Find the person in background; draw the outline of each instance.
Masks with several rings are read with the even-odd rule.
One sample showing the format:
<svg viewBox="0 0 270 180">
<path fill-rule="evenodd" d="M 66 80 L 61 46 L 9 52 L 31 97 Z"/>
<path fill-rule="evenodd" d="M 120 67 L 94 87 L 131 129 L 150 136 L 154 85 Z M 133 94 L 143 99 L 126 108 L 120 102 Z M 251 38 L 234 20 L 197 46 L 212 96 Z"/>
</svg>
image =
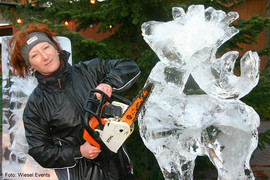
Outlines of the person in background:
<svg viewBox="0 0 270 180">
<path fill-rule="evenodd" d="M 68 62 L 70 53 L 61 49 L 56 37 L 45 24 L 30 24 L 25 26 L 12 37 L 9 42 L 9 50 L 10 58 L 9 65 L 12 66 L 14 75 L 25 78 L 32 73 L 38 81 L 38 84 L 30 96 L 24 110 L 23 119 L 26 137 L 29 147 L 28 153 L 43 167 L 55 169 L 57 177 L 61 180 L 71 179 L 72 180 L 88 179 L 99 180 L 124 180 L 132 178 L 132 164 L 123 145 L 116 154 L 107 155 L 101 149 L 91 145 L 83 139 L 83 134 L 84 128 L 82 123 L 84 116 L 84 106 L 89 90 L 93 89 L 97 89 L 102 91 L 110 97 L 113 91 L 117 92 L 121 92 L 129 88 L 139 77 L 140 71 L 135 62 L 126 58 L 115 60 L 104 60 L 97 58 L 87 61 L 81 62 L 72 66 Z M 98 100 L 101 94 L 96 94 Z"/>
</svg>

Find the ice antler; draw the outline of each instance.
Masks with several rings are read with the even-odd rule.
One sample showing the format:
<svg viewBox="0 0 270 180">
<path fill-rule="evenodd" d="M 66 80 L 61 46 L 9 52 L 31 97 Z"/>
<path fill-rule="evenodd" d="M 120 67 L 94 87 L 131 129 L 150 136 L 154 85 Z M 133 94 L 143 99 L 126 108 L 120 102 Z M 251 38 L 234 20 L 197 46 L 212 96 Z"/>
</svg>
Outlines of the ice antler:
<svg viewBox="0 0 270 180">
<path fill-rule="evenodd" d="M 142 33 L 145 40 L 158 56 L 162 62 L 170 63 L 171 62 L 175 62 L 179 64 L 184 68 L 189 69 L 187 72 L 192 72 L 192 75 L 200 87 L 208 94 L 222 99 L 235 98 L 240 98 L 247 94 L 258 83 L 259 61 L 257 53 L 253 52 L 249 52 L 241 59 L 241 76 L 238 77 L 233 74 L 233 70 L 235 61 L 238 56 L 238 52 L 228 52 L 217 60 L 215 56 L 218 48 L 225 42 L 239 32 L 238 30 L 231 26 L 228 25 L 239 17 L 237 12 L 230 12 L 227 14 L 220 10 L 216 10 L 211 7 L 204 9 L 204 5 L 193 5 L 188 8 L 187 14 L 181 7 L 174 7 L 172 10 L 174 21 L 162 22 L 153 21 L 147 22 L 142 25 Z"/>
<path fill-rule="evenodd" d="M 145 40 L 149 45 L 156 53 L 159 57 L 161 61 L 168 62 L 172 61 L 181 63 L 188 60 L 194 53 L 201 49 L 205 47 L 211 47 L 215 46 L 217 48 L 226 41 L 239 31 L 233 27 L 229 27 L 228 24 L 238 18 L 238 13 L 232 12 L 227 15 L 222 11 L 215 11 L 212 7 L 205 10 L 203 5 L 193 5 L 188 8 L 186 15 L 182 8 L 178 7 L 174 7 L 172 10 L 174 21 L 163 22 L 153 21 L 145 22 L 142 26 L 142 34 Z"/>
<path fill-rule="evenodd" d="M 216 59 L 216 54 L 217 50 L 220 46 L 234 35 L 236 31 L 233 27 L 229 27 L 229 24 L 235 20 L 238 15 L 233 12 L 228 13 L 227 15 L 223 12 L 217 11 L 212 8 L 208 8 L 205 12 L 205 20 L 212 22 L 218 25 L 219 31 L 224 31 L 223 36 L 217 39 L 216 43 L 212 46 L 207 46 L 203 48 L 198 51 L 192 56 L 190 61 L 192 69 L 191 73 L 194 79 L 205 92 L 210 95 L 216 97 L 223 99 L 238 99 L 244 96 L 250 92 L 257 84 L 259 79 L 259 75 L 260 61 L 258 54 L 255 52 L 248 51 L 240 60 L 241 74 L 239 77 L 234 74 L 234 66 L 239 53 L 235 51 L 228 52 L 220 58 Z"/>
</svg>

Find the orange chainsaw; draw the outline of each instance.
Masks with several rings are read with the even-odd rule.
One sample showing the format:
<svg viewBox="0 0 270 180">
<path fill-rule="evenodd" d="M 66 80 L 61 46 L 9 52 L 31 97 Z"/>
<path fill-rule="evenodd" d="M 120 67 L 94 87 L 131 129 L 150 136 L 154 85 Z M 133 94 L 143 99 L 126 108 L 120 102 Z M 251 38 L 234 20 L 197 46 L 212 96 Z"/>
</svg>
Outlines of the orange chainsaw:
<svg viewBox="0 0 270 180">
<path fill-rule="evenodd" d="M 137 116 L 147 100 L 153 88 L 153 84 L 149 83 L 144 87 L 134 99 L 129 106 L 126 104 L 118 102 L 114 101 L 112 102 L 110 98 L 103 92 L 99 90 L 95 89 L 90 91 L 84 108 L 85 110 L 84 122 L 83 123 L 85 129 L 84 131 L 83 138 L 92 145 L 98 147 L 104 147 L 115 153 L 117 153 L 118 150 L 125 141 L 132 133 L 134 129 L 134 122 Z M 95 93 L 100 93 L 101 97 L 99 101 L 96 98 Z M 129 101 L 124 101 L 126 103 Z M 123 101 L 123 97 L 121 100 Z"/>
</svg>

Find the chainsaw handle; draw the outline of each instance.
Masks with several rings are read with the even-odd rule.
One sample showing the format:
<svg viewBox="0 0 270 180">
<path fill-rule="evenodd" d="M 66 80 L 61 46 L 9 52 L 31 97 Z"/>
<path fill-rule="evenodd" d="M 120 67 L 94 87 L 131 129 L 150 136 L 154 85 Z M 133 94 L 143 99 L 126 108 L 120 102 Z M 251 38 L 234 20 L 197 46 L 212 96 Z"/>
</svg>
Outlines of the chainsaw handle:
<svg viewBox="0 0 270 180">
<path fill-rule="evenodd" d="M 93 100 L 97 99 L 95 98 L 95 94 L 92 95 L 89 93 L 91 92 L 89 92 L 86 103 L 84 107 L 85 112 L 83 121 L 83 125 L 85 129 L 90 135 L 91 136 L 96 140 L 99 141 L 100 137 L 99 139 L 99 133 L 92 129 L 89 125 L 89 120 L 94 116 L 95 116 L 99 123 L 100 125 L 100 119 L 97 117 L 92 108 L 93 108 L 93 104 L 91 103 L 97 103 Z M 89 116 L 91 115 L 92 117 Z M 91 97 L 89 96 L 91 95 Z"/>
<path fill-rule="evenodd" d="M 84 115 L 83 124 L 84 128 L 88 133 L 99 145 L 102 144 L 102 140 L 100 138 L 99 132 L 95 131 L 95 129 L 92 129 L 89 124 L 89 121 L 93 118 L 97 119 L 99 128 L 103 129 L 103 125 L 104 126 L 101 121 L 101 112 L 103 104 L 106 103 L 109 98 L 103 91 L 97 89 L 93 89 L 89 91 L 86 102 L 84 106 L 85 113 Z M 99 100 L 97 100 L 95 93 L 100 93 L 101 95 L 101 99 Z"/>
<path fill-rule="evenodd" d="M 85 112 L 84 125 L 87 126 L 88 126 L 88 122 L 90 118 L 88 117 L 91 115 L 95 117 L 98 121 L 102 129 L 103 127 L 103 125 L 101 121 L 101 113 L 103 105 L 107 102 L 111 102 L 110 98 L 102 91 L 97 89 L 93 89 L 89 91 L 86 103 L 84 107 Z M 100 93 L 101 95 L 101 96 L 100 100 L 97 100 L 95 93 Z"/>
</svg>

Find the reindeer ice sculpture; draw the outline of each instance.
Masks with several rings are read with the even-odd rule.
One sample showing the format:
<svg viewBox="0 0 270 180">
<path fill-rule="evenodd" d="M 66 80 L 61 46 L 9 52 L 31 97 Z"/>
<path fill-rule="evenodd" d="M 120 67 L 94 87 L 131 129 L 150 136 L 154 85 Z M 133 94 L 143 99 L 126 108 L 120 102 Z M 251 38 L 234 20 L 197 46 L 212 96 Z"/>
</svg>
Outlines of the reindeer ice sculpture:
<svg viewBox="0 0 270 180">
<path fill-rule="evenodd" d="M 218 171 L 218 180 L 254 179 L 249 163 L 251 155 L 258 143 L 258 134 L 257 130 L 260 120 L 258 115 L 254 110 L 239 99 L 247 94 L 257 85 L 259 77 L 259 58 L 256 52 L 248 52 L 240 59 L 241 75 L 236 77 L 233 73 L 234 64 L 239 52 L 229 52 L 217 59 L 215 55 L 219 47 L 239 31 L 228 25 L 238 18 L 238 13 L 234 12 L 227 13 L 210 7 L 206 9 L 201 5 L 191 5 L 186 14 L 182 8 L 176 7 L 172 8 L 174 21 L 160 22 L 152 21 L 142 24 L 142 33 L 145 40 L 158 56 L 161 61 L 155 65 L 146 83 L 154 83 L 154 89 L 139 117 L 140 134 L 147 148 L 154 153 L 165 179 L 192 179 L 196 156 L 207 155 Z M 191 75 L 200 87 L 207 94 L 199 95 L 185 95 L 183 92 L 187 79 Z"/>
</svg>

